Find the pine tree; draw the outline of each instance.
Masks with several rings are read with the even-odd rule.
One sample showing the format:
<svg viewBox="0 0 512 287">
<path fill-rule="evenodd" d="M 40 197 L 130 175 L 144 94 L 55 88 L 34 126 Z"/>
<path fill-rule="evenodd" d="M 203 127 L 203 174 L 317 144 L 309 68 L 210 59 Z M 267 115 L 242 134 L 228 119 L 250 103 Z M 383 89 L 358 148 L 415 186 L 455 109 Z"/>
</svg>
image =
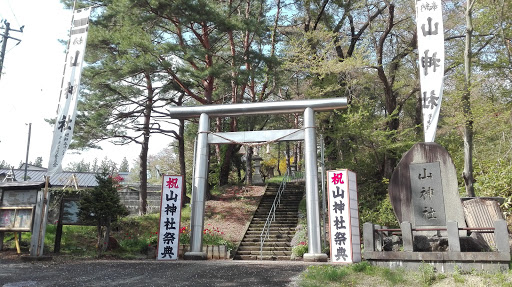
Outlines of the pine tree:
<svg viewBox="0 0 512 287">
<path fill-rule="evenodd" d="M 98 185 L 91 191 L 82 195 L 79 203 L 80 207 L 79 216 L 82 221 L 87 222 L 95 223 L 97 228 L 97 249 L 99 255 L 107 249 L 110 235 L 110 226 L 112 221 L 119 217 L 128 215 L 128 212 L 125 206 L 121 204 L 119 195 L 116 189 L 116 184 L 114 180 L 107 170 L 103 170 L 103 172 L 96 175 Z"/>
<path fill-rule="evenodd" d="M 126 157 L 124 157 L 121 163 L 119 168 L 119 172 L 129 172 L 129 165 L 128 161 Z"/>
<path fill-rule="evenodd" d="M 34 163 L 34 166 L 41 167 L 42 167 L 43 162 L 43 158 L 41 157 L 37 157 Z"/>
</svg>

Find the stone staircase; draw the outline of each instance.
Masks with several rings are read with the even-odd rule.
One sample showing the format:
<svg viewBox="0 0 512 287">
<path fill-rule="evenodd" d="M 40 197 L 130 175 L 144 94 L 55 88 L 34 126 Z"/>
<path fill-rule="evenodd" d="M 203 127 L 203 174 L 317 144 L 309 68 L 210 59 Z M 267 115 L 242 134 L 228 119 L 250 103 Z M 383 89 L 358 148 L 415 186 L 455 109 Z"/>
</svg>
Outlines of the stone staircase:
<svg viewBox="0 0 512 287">
<path fill-rule="evenodd" d="M 269 184 L 262 198 L 258 207 L 233 259 L 236 260 L 290 260 L 292 247 L 291 243 L 298 221 L 298 210 L 299 204 L 304 194 L 304 183 L 287 183 L 286 187 L 281 197 L 281 204 L 276 210 L 276 216 L 270 227 L 269 236 L 264 242 L 262 256 L 260 256 L 260 236 L 279 188 L 279 184 Z"/>
</svg>

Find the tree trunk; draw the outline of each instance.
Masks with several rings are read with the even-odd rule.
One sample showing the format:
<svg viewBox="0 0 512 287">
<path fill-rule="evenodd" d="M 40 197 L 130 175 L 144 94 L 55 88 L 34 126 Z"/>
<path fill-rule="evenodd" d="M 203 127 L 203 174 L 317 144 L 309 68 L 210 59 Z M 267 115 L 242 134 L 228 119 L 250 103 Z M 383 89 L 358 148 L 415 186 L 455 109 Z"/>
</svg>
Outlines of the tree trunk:
<svg viewBox="0 0 512 287">
<path fill-rule="evenodd" d="M 415 121 L 415 133 L 418 138 L 424 138 L 423 134 L 423 127 L 422 122 L 423 124 L 422 106 L 422 103 L 421 90 L 416 98 L 415 113 L 414 123 Z"/>
<path fill-rule="evenodd" d="M 111 219 L 109 216 L 103 226 L 102 221 L 101 219 L 98 219 L 97 226 L 97 254 L 99 258 L 107 249 L 109 243 L 110 233 Z"/>
<path fill-rule="evenodd" d="M 279 176 L 281 176 L 282 175 L 280 169 L 280 159 L 281 153 L 280 155 L 281 149 L 280 150 L 281 144 L 281 142 L 278 142 L 277 160 L 277 171 Z"/>
<path fill-rule="evenodd" d="M 246 185 L 252 185 L 252 162 L 253 148 L 251 147 L 246 147 Z"/>
<path fill-rule="evenodd" d="M 101 256 L 103 248 L 102 247 L 102 242 L 103 242 L 102 238 L 103 236 L 101 220 L 99 219 L 98 218 L 97 227 L 97 245 L 96 243 L 97 255 L 100 256 Z"/>
<path fill-rule="evenodd" d="M 105 227 L 103 241 L 103 250 L 101 251 L 105 252 L 108 248 L 110 239 L 111 221 L 111 217 L 108 217 L 106 223 L 105 222 Z"/>
<path fill-rule="evenodd" d="M 149 137 L 144 137 L 142 146 L 139 157 L 140 161 L 140 169 L 139 176 L 140 180 L 139 189 L 139 215 L 143 215 L 147 213 L 147 163 L 148 149 L 148 145 Z"/>
<path fill-rule="evenodd" d="M 286 148 L 286 170 L 289 176 L 290 174 L 291 176 L 291 170 L 290 147 L 290 143 L 291 142 L 287 141 L 285 146 Z"/>
<path fill-rule="evenodd" d="M 139 157 L 140 161 L 140 170 L 139 177 L 140 181 L 139 190 L 139 215 L 143 215 L 147 213 L 147 162 L 149 146 L 150 130 L 151 117 L 151 113 L 153 106 L 153 90 L 150 77 L 146 74 L 147 91 L 148 95 L 144 113 L 143 136 L 141 149 Z"/>
<path fill-rule="evenodd" d="M 475 197 L 473 171 L 473 118 L 470 100 L 471 77 L 472 43 L 473 24 L 472 23 L 472 7 L 476 0 L 467 0 L 466 19 L 466 39 L 464 56 L 465 68 L 465 81 L 464 92 L 462 96 L 462 100 L 464 119 L 464 167 L 463 176 L 466 189 L 466 193 L 468 197 Z"/>
<path fill-rule="evenodd" d="M 222 186 L 228 184 L 230 171 L 231 171 L 231 165 L 233 156 L 236 151 L 235 146 L 234 144 L 229 144 L 227 148 L 224 156 L 221 161 L 222 164 L 220 170 L 219 181 L 219 185 Z M 231 124 L 230 131 L 234 133 L 237 129 L 236 124 L 236 118 L 231 118 Z"/>
<path fill-rule="evenodd" d="M 184 119 L 180 119 L 179 121 L 178 138 L 178 148 L 179 158 L 180 172 L 183 177 L 183 182 L 182 184 L 184 193 L 182 202 L 181 204 L 183 208 L 186 204 L 190 202 L 190 198 L 186 195 L 187 188 L 186 181 L 186 172 L 185 153 L 184 132 Z"/>
<path fill-rule="evenodd" d="M 220 168 L 219 181 L 219 185 L 222 186 L 228 184 L 230 171 L 231 171 L 231 160 L 234 150 L 234 146 L 233 144 L 229 144 L 225 152 L 225 154 L 222 160 L 222 164 Z"/>
</svg>

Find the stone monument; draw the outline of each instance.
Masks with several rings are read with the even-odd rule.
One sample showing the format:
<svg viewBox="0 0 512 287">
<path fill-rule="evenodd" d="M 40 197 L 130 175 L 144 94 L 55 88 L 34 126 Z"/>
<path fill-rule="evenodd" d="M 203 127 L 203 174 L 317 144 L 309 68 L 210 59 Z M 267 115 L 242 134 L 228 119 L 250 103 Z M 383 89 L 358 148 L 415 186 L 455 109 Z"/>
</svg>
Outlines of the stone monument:
<svg viewBox="0 0 512 287">
<path fill-rule="evenodd" d="M 400 162 L 393 173 L 388 190 L 392 205 L 399 223 L 410 222 L 414 228 L 428 229 L 446 227 L 447 221 L 457 221 L 460 227 L 466 227 L 462 205 L 458 193 L 458 185 L 455 167 L 448 152 L 441 145 L 434 143 L 417 143 L 407 152 L 403 156 Z"/>
<path fill-rule="evenodd" d="M 463 206 L 458 194 L 458 185 L 455 167 L 446 149 L 435 143 L 417 143 L 403 155 L 391 178 L 388 191 L 393 208 L 400 225 L 400 229 L 383 227 L 369 222 L 363 224 L 364 258 L 374 265 L 415 269 L 426 263 L 432 265 L 440 272 L 459 270 L 484 270 L 493 271 L 508 270 L 511 256 L 506 221 L 502 219 L 486 221 L 485 227 L 467 227 Z M 495 243 L 494 248 L 483 248 L 476 235 L 483 230 L 491 232 Z"/>
</svg>

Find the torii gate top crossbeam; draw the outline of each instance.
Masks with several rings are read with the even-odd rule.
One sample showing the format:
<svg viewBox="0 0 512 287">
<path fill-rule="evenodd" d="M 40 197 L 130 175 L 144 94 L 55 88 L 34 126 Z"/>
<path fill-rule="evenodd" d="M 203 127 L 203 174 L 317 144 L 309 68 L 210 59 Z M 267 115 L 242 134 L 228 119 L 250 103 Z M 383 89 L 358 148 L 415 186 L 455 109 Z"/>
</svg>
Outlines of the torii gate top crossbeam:
<svg viewBox="0 0 512 287">
<path fill-rule="evenodd" d="M 296 113 L 303 112 L 306 108 L 310 108 L 314 111 L 327 111 L 340 108 L 345 108 L 347 105 L 347 99 L 345 97 L 341 98 L 317 99 L 309 100 L 285 101 L 275 102 L 267 102 L 247 103 L 223 105 L 206 105 L 186 107 L 172 107 L 167 109 L 172 119 L 181 119 L 196 118 L 204 113 L 211 117 L 222 117 L 247 115 L 270 114 Z"/>
</svg>

